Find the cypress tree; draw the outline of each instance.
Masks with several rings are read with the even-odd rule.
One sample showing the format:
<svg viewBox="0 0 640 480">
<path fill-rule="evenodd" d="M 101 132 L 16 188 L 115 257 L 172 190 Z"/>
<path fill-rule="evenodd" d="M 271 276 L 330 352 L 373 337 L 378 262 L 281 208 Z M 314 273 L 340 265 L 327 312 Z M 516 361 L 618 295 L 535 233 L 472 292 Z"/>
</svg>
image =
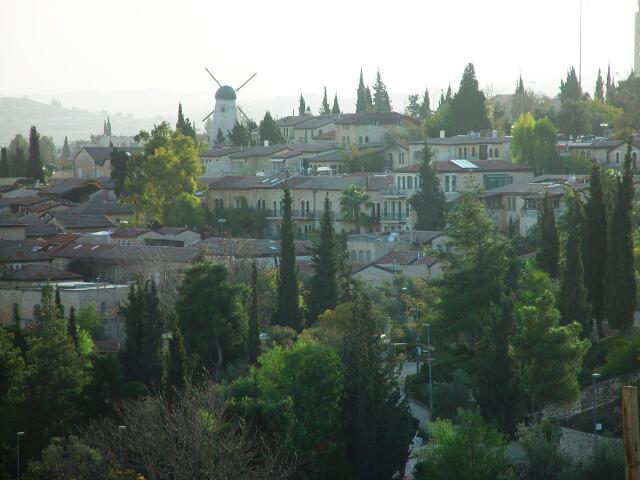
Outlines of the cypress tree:
<svg viewBox="0 0 640 480">
<path fill-rule="evenodd" d="M 603 191 L 602 168 L 595 162 L 591 170 L 589 193 L 589 198 L 586 211 L 586 231 L 584 251 L 585 284 L 587 288 L 588 297 L 592 307 L 592 313 L 596 320 L 597 330 L 600 337 L 604 336 L 603 326 L 604 308 L 604 284 L 607 254 L 607 235 L 606 208 Z"/>
<path fill-rule="evenodd" d="M 8 152 L 7 147 L 0 148 L 0 177 L 11 177 L 11 171 L 9 163 Z"/>
<path fill-rule="evenodd" d="M 32 126 L 30 130 L 29 139 L 29 159 L 28 159 L 26 175 L 28 178 L 32 178 L 38 180 L 42 183 L 44 182 L 44 174 L 39 145 L 39 135 L 35 126 Z"/>
<path fill-rule="evenodd" d="M 218 145 L 222 145 L 225 141 L 226 138 L 224 134 L 220 128 L 218 128 L 217 135 L 215 140 L 215 144 Z"/>
<path fill-rule="evenodd" d="M 540 205 L 538 215 L 538 225 L 540 232 L 541 246 L 537 256 L 537 262 L 540 269 L 548 273 L 551 278 L 558 278 L 559 260 L 559 242 L 558 235 L 551 198 L 548 193 L 548 191 Z"/>
<path fill-rule="evenodd" d="M 516 95 L 523 95 L 526 93 L 523 81 L 522 76 L 520 75 L 518 80 L 515 92 Z"/>
<path fill-rule="evenodd" d="M 310 305 L 311 320 L 314 320 L 326 310 L 335 308 L 338 294 L 337 287 L 337 273 L 338 269 L 337 260 L 337 247 L 334 229 L 332 223 L 329 197 L 325 197 L 323 213 L 320 222 L 320 231 L 319 240 L 313 247 L 312 266 L 315 275 L 311 278 Z"/>
<path fill-rule="evenodd" d="M 368 92 L 368 87 L 365 87 L 362 68 L 361 68 L 359 81 L 357 93 L 356 113 L 371 111 L 371 99 L 370 92 Z"/>
<path fill-rule="evenodd" d="M 196 133 L 194 125 L 190 121 L 189 119 L 184 117 L 181 103 L 179 101 L 178 116 L 176 126 L 176 130 L 181 132 L 184 136 L 189 136 L 195 139 Z"/>
<path fill-rule="evenodd" d="M 582 326 L 582 338 L 589 338 L 592 329 L 591 310 L 587 300 L 587 292 L 585 288 L 581 246 L 582 226 L 584 221 L 581 201 L 574 192 L 567 197 L 568 208 L 565 215 L 567 228 L 568 228 L 565 251 L 565 261 L 561 279 L 559 305 L 562 322 L 565 326 L 575 322 Z"/>
<path fill-rule="evenodd" d="M 432 167 L 431 163 L 433 156 L 433 152 L 425 141 L 423 153 L 423 159 L 419 171 L 420 183 L 420 187 L 417 193 L 410 199 L 410 203 L 415 212 L 417 217 L 415 229 L 420 230 L 438 230 L 444 228 L 446 221 L 445 216 L 446 200 L 435 171 Z"/>
<path fill-rule="evenodd" d="M 289 190 L 285 182 L 283 201 L 283 221 L 281 225 L 281 258 L 279 272 L 279 278 L 277 295 L 277 306 L 272 319 L 273 324 L 293 328 L 296 332 L 300 332 L 302 328 L 302 314 L 299 307 L 298 300 L 298 292 L 297 275 L 295 261 L 295 248 L 292 217 L 292 198 Z"/>
<path fill-rule="evenodd" d="M 112 135 L 112 129 L 111 124 L 109 116 L 107 119 L 106 128 L 107 131 L 106 132 L 107 136 L 111 137 Z"/>
<path fill-rule="evenodd" d="M 375 112 L 391 112 L 391 104 L 387 90 L 386 86 L 382 80 L 379 68 L 376 75 L 376 80 L 373 87 L 374 92 L 373 99 L 373 104 Z"/>
<path fill-rule="evenodd" d="M 304 115 L 306 112 L 306 103 L 302 95 L 301 93 L 299 101 L 299 105 L 298 112 L 300 116 Z"/>
<path fill-rule="evenodd" d="M 233 127 L 232 131 L 228 135 L 229 139 L 234 146 L 248 146 L 250 142 L 250 135 L 248 129 L 242 124 L 236 120 Z"/>
<path fill-rule="evenodd" d="M 606 317 L 610 326 L 624 332 L 632 326 L 636 303 L 636 283 L 634 265 L 631 216 L 633 197 L 633 182 L 631 152 L 633 147 L 630 139 L 629 141 L 625 158 L 622 178 L 617 179 L 616 199 L 612 215 L 607 246 L 607 260 L 605 278 L 605 307 Z"/>
<path fill-rule="evenodd" d="M 272 145 L 279 143 L 283 141 L 282 135 L 280 130 L 277 126 L 274 120 L 269 111 L 267 111 L 264 116 L 263 120 L 260 122 L 259 131 L 260 138 L 263 143 L 266 139 Z"/>
<path fill-rule="evenodd" d="M 594 93 L 594 100 L 600 102 L 604 102 L 604 95 L 605 97 L 604 88 L 604 84 L 600 69 L 599 68 Z"/>
<path fill-rule="evenodd" d="M 167 386 L 175 392 L 183 391 L 186 386 L 188 381 L 186 357 L 182 333 L 177 320 L 176 319 L 171 332 L 171 339 L 169 345 L 169 352 L 167 378 Z"/>
<path fill-rule="evenodd" d="M 365 102 L 367 106 L 368 106 L 366 111 L 373 111 L 373 98 L 371 92 L 371 90 L 369 86 L 367 86 L 365 92 Z"/>
<path fill-rule="evenodd" d="M 251 301 L 247 340 L 247 359 L 250 364 L 255 364 L 260 353 L 260 331 L 258 317 L 258 275 L 256 262 L 254 262 L 252 266 L 251 287 Z"/>
<path fill-rule="evenodd" d="M 61 154 L 61 157 L 64 163 L 69 161 L 71 156 L 70 151 L 70 149 L 67 136 L 65 136 L 64 142 Z"/>
<path fill-rule="evenodd" d="M 559 97 L 562 102 L 569 100 L 578 101 L 582 96 L 582 92 L 580 84 L 574 67 L 572 65 L 567 72 L 566 80 L 561 80 Z"/>
<path fill-rule="evenodd" d="M 56 305 L 59 310 L 61 316 L 64 317 L 64 307 L 61 303 L 60 294 L 60 292 L 58 288 L 56 288 L 55 293 L 55 303 Z"/>
<path fill-rule="evenodd" d="M 144 335 L 141 347 L 141 356 L 142 376 L 141 380 L 150 388 L 154 390 L 160 389 L 163 373 L 163 363 L 162 356 L 164 325 L 164 319 L 160 309 L 159 299 L 157 293 L 155 282 L 146 282 L 143 294 L 143 309 Z"/>
<path fill-rule="evenodd" d="M 79 343 L 77 327 L 77 323 L 75 317 L 75 309 L 72 305 L 69 312 L 69 318 L 67 324 L 67 328 L 69 337 L 71 338 L 76 349 L 77 350 Z M 56 298 L 58 295 L 56 292 Z M 57 304 L 57 298 L 56 301 Z"/>
<path fill-rule="evenodd" d="M 334 96 L 333 107 L 332 105 L 331 113 L 334 114 L 339 114 L 341 113 L 338 101 L 337 92 Z"/>
<path fill-rule="evenodd" d="M 615 82 L 611 75 L 610 69 L 610 65 L 608 65 L 606 83 L 605 95 L 605 99 L 606 103 L 610 104 L 613 102 L 613 98 L 615 94 Z"/>
<path fill-rule="evenodd" d="M 181 102 L 179 102 L 178 115 L 176 126 L 176 130 L 181 130 L 181 132 L 185 124 L 183 112 Z"/>
<path fill-rule="evenodd" d="M 427 119 L 431 114 L 431 111 L 429 93 L 428 88 L 426 88 L 424 93 L 422 102 L 420 108 L 420 118 L 423 120 Z"/>
<path fill-rule="evenodd" d="M 326 86 L 324 88 L 324 93 L 322 102 L 320 110 L 320 114 L 327 114 L 331 113 L 331 109 L 328 100 Z"/>
</svg>

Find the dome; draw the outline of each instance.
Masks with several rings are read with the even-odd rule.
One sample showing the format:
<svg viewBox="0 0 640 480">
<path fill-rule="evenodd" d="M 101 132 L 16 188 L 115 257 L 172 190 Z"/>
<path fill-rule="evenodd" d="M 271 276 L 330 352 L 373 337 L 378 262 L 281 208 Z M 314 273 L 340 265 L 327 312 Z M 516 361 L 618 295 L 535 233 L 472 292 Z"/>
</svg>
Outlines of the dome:
<svg viewBox="0 0 640 480">
<path fill-rule="evenodd" d="M 226 85 L 221 87 L 216 91 L 215 95 L 215 99 L 217 100 L 221 99 L 222 100 L 236 100 L 236 93 L 234 89 L 230 86 Z"/>
</svg>

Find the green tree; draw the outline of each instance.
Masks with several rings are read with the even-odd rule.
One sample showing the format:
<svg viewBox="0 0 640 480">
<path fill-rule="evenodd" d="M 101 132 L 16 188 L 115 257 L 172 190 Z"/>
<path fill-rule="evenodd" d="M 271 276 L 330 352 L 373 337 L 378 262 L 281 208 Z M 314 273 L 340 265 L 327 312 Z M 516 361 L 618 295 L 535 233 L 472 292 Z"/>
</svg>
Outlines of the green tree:
<svg viewBox="0 0 640 480">
<path fill-rule="evenodd" d="M 44 173 L 40 151 L 40 136 L 35 126 L 32 126 L 30 130 L 29 139 L 29 156 L 26 171 L 26 176 L 40 181 L 41 183 L 44 182 Z"/>
<path fill-rule="evenodd" d="M 51 167 L 57 165 L 57 160 L 56 147 L 52 137 L 42 135 L 39 138 L 39 148 L 41 159 L 41 163 L 46 167 Z"/>
<path fill-rule="evenodd" d="M 340 198 L 340 205 L 342 217 L 344 221 L 354 224 L 356 233 L 360 233 L 360 226 L 362 221 L 363 211 L 365 207 L 369 204 L 369 197 L 364 190 L 355 185 L 352 184 L 345 190 Z"/>
<path fill-rule="evenodd" d="M 26 153 L 29 149 L 29 145 L 23 136 L 18 134 L 10 141 L 8 148 L 11 172 L 14 177 L 22 177 L 26 176 L 27 162 L 26 157 Z"/>
<path fill-rule="evenodd" d="M 562 322 L 565 325 L 575 322 L 582 326 L 582 338 L 589 338 L 592 330 L 592 323 L 591 310 L 587 297 L 582 259 L 582 249 L 581 244 L 584 226 L 584 216 L 582 202 L 574 191 L 566 196 L 568 207 L 564 217 L 564 222 L 567 226 L 564 266 L 561 277 L 559 305 Z"/>
<path fill-rule="evenodd" d="M 446 480 L 454 478 L 458 480 L 488 480 L 506 477 L 510 468 L 508 460 L 505 454 L 507 443 L 506 439 L 493 428 L 485 425 L 478 411 L 466 411 L 459 409 L 455 422 L 448 420 L 438 420 L 430 424 L 429 432 L 431 436 L 428 448 L 424 452 L 416 466 L 416 480 Z"/>
<path fill-rule="evenodd" d="M 180 132 L 184 135 L 195 139 L 196 135 L 195 127 L 189 119 L 184 117 L 181 103 L 179 101 L 178 116 L 176 126 L 176 131 Z"/>
<path fill-rule="evenodd" d="M 554 215 L 553 203 L 548 191 L 539 206 L 538 217 L 538 227 L 540 232 L 541 242 L 540 250 L 537 255 L 537 262 L 540 269 L 546 272 L 553 278 L 558 278 L 559 274 L 559 241 L 557 228 Z"/>
<path fill-rule="evenodd" d="M 151 390 L 157 391 L 160 387 L 164 368 L 162 346 L 164 331 L 164 318 L 160 310 L 158 297 L 155 282 L 147 282 L 143 285 L 139 282 L 131 286 L 127 302 L 120 307 L 120 315 L 124 319 L 126 336 L 125 349 L 123 356 L 123 361 L 128 379 L 142 382 Z"/>
<path fill-rule="evenodd" d="M 525 468 L 526 476 L 524 477 L 528 480 L 557 480 L 564 478 L 563 473 L 570 465 L 569 461 L 564 455 L 560 448 L 560 441 L 562 437 L 562 433 L 559 427 L 548 421 L 543 422 L 526 426 L 522 423 L 518 429 L 518 440 L 526 454 L 528 462 Z"/>
<path fill-rule="evenodd" d="M 49 438 L 71 427 L 79 415 L 79 405 L 83 388 L 89 381 L 86 359 L 77 352 L 67 330 L 67 323 L 55 304 L 53 287 L 49 283 L 42 287 L 42 301 L 34 310 L 36 330 L 27 337 L 27 350 L 25 356 L 27 368 L 25 382 L 25 396 L 21 406 L 23 418 L 29 418 L 29 441 L 25 446 L 26 458 L 33 457 L 47 444 Z"/>
<path fill-rule="evenodd" d="M 622 108 L 624 113 L 618 120 L 615 126 L 619 129 L 627 129 L 635 131 L 640 123 L 640 103 L 638 99 L 640 95 L 640 80 L 632 73 L 628 78 L 619 82 L 617 86 L 613 86 L 607 90 L 607 102 L 614 106 Z"/>
<path fill-rule="evenodd" d="M 68 333 L 73 342 L 75 348 L 78 349 L 79 345 L 78 331 L 78 327 L 75 318 L 75 309 L 72 305 L 69 312 L 69 318 L 67 323 L 67 327 Z"/>
<path fill-rule="evenodd" d="M 625 332 L 632 326 L 636 304 L 636 281 L 634 265 L 631 215 L 634 192 L 632 166 L 632 144 L 630 139 L 625 157 L 622 178 L 618 177 L 616 181 L 616 197 L 611 216 L 607 246 L 607 256 L 605 274 L 605 308 L 606 316 L 610 326 Z"/>
<path fill-rule="evenodd" d="M 61 154 L 61 158 L 63 162 L 63 165 L 66 165 L 71 159 L 71 154 L 67 136 L 65 136 L 64 142 Z"/>
<path fill-rule="evenodd" d="M 247 341 L 247 359 L 250 364 L 255 364 L 260 353 L 260 325 L 258 315 L 258 274 L 256 261 L 252 263 L 251 283 L 251 303 L 250 308 Z"/>
<path fill-rule="evenodd" d="M 76 317 L 76 322 L 79 328 L 87 332 L 95 339 L 101 339 L 104 333 L 103 331 L 101 318 L 96 311 L 94 304 L 88 304 L 79 310 Z"/>
<path fill-rule="evenodd" d="M 340 359 L 333 348 L 308 340 L 300 339 L 287 349 L 277 345 L 259 357 L 259 367 L 252 367 L 248 378 L 237 381 L 232 387 L 232 395 L 235 399 L 232 410 L 241 416 L 257 422 L 263 432 L 268 432 L 281 441 L 288 455 L 296 456 L 300 464 L 294 478 L 324 479 L 329 478 L 344 478 L 345 460 L 342 418 L 343 370 Z"/>
<path fill-rule="evenodd" d="M 341 113 L 340 108 L 338 101 L 337 92 L 334 96 L 333 105 L 331 111 L 332 114 L 339 114 Z"/>
<path fill-rule="evenodd" d="M 415 228 L 419 230 L 439 230 L 445 227 L 446 221 L 445 215 L 446 205 L 446 199 L 440 187 L 440 183 L 431 164 L 433 157 L 433 152 L 425 141 L 423 153 L 423 159 L 419 169 L 420 186 L 417 193 L 410 199 L 410 203 L 416 214 L 417 218 Z"/>
<path fill-rule="evenodd" d="M 559 326 L 560 312 L 554 307 L 555 301 L 553 294 L 548 291 L 541 295 L 534 306 L 522 306 L 516 311 L 517 327 L 512 343 L 516 360 L 521 368 L 524 385 L 531 399 L 532 410 L 551 402 L 570 402 L 578 397 L 580 390 L 577 376 L 582 366 L 583 358 L 589 346 L 589 340 L 579 340 L 583 328 L 577 323 Z"/>
<path fill-rule="evenodd" d="M 420 114 L 420 107 L 421 107 L 419 99 L 419 94 L 412 94 L 408 96 L 407 105 L 405 109 L 405 113 L 410 116 L 414 118 L 419 118 Z"/>
<path fill-rule="evenodd" d="M 300 117 L 306 113 L 306 103 L 302 95 L 303 94 L 300 95 L 298 111 Z"/>
<path fill-rule="evenodd" d="M 283 140 L 282 135 L 280 130 L 277 126 L 274 120 L 269 111 L 267 111 L 264 116 L 263 120 L 260 122 L 259 131 L 259 135 L 262 142 L 268 141 L 270 145 L 281 143 Z"/>
<path fill-rule="evenodd" d="M 592 128 L 592 102 L 582 98 L 575 100 L 569 98 L 562 101 L 561 108 L 557 116 L 557 123 L 561 132 L 575 139 L 581 134 L 590 133 Z"/>
<path fill-rule="evenodd" d="M 246 127 L 242 124 L 236 120 L 232 130 L 229 134 L 229 139 L 234 146 L 248 146 L 250 143 L 250 134 Z"/>
<path fill-rule="evenodd" d="M 458 90 L 451 101 L 451 105 L 453 125 L 453 130 L 452 134 L 466 134 L 471 131 L 480 131 L 488 129 L 490 125 L 486 109 L 486 99 L 484 94 L 479 88 L 476 77 L 474 65 L 470 62 L 465 68 Z"/>
<path fill-rule="evenodd" d="M 425 88 L 425 90 L 420 108 L 419 116 L 423 121 L 430 117 L 431 113 L 430 100 L 428 88 Z"/>
<path fill-rule="evenodd" d="M 183 279 L 179 289 L 179 298 L 176 304 L 176 309 L 184 338 L 187 355 L 197 357 L 199 374 L 218 376 L 228 363 L 244 357 L 247 331 L 247 315 L 243 304 L 245 293 L 244 286 L 232 284 L 227 281 L 228 272 L 224 266 L 207 262 L 200 262 L 194 264 L 185 270 Z"/>
<path fill-rule="evenodd" d="M 363 76 L 362 68 L 361 68 L 357 93 L 356 113 L 371 111 L 373 107 L 372 102 L 371 95 L 364 83 Z"/>
<path fill-rule="evenodd" d="M 283 220 L 280 229 L 281 255 L 278 283 L 278 298 L 277 307 L 272 318 L 272 324 L 293 328 L 297 332 L 301 332 L 303 320 L 298 301 L 298 285 L 294 238 L 292 216 L 292 201 L 290 192 L 285 182 L 283 201 Z"/>
<path fill-rule="evenodd" d="M 6 147 L 2 147 L 0 150 L 0 177 L 11 177 L 11 172 L 8 155 L 8 151 Z"/>
<path fill-rule="evenodd" d="M 607 224 L 606 219 L 607 215 L 603 189 L 602 168 L 595 162 L 591 170 L 589 190 L 586 212 L 586 235 L 583 255 L 585 274 L 585 284 L 587 288 L 588 297 L 592 307 L 593 316 L 595 317 L 599 336 L 604 337 L 603 323 L 604 313 L 604 284 L 607 255 Z"/>
<path fill-rule="evenodd" d="M 602 77 L 601 70 L 599 69 L 594 91 L 594 100 L 598 102 L 604 102 L 605 100 L 604 82 Z"/>
<path fill-rule="evenodd" d="M 219 128 L 216 136 L 215 143 L 216 145 L 220 145 L 224 144 L 225 140 L 226 140 L 226 136 L 225 136 L 223 131 Z"/>
<path fill-rule="evenodd" d="M 177 203 L 197 208 L 201 202 L 195 195 L 198 177 L 202 174 L 202 165 L 198 158 L 198 153 L 192 138 L 171 130 L 167 122 L 155 126 L 151 133 L 142 131 L 136 136 L 137 140 L 145 144 L 143 152 L 134 153 L 127 161 L 123 199 L 133 205 L 137 216 L 143 214 L 148 223 L 163 223 L 169 215 L 175 211 L 171 207 Z"/>
<path fill-rule="evenodd" d="M 131 156 L 129 152 L 115 148 L 110 152 L 111 171 L 110 176 L 114 181 L 114 193 L 118 199 L 122 198 L 125 193 L 127 177 L 129 173 L 128 168 L 128 163 Z"/>
<path fill-rule="evenodd" d="M 319 240 L 314 243 L 311 263 L 314 270 L 309 294 L 310 320 L 315 321 L 325 310 L 335 308 L 338 295 L 337 280 L 338 260 L 337 249 L 338 247 L 332 222 L 329 197 L 325 197 L 323 213 L 320 222 L 320 229 Z"/>
<path fill-rule="evenodd" d="M 616 89 L 615 81 L 611 75 L 610 66 L 608 64 L 605 91 L 605 101 L 609 104 L 613 103 L 614 98 Z"/>
<path fill-rule="evenodd" d="M 376 75 L 376 80 L 373 86 L 373 107 L 374 111 L 379 112 L 390 112 L 392 109 L 390 100 L 386 85 L 384 83 L 381 78 L 380 72 L 379 68 Z"/>
<path fill-rule="evenodd" d="M 525 113 L 518 118 L 513 126 L 511 133 L 513 137 L 512 144 L 512 153 L 515 163 L 527 165 L 533 168 L 535 176 L 554 172 L 558 167 L 556 148 L 557 130 L 546 116 L 536 121 L 530 113 Z"/>
<path fill-rule="evenodd" d="M 515 318 L 513 310 L 515 299 L 510 289 L 506 288 L 499 301 L 494 304 L 488 316 L 480 342 L 476 349 L 476 390 L 475 397 L 483 417 L 488 421 L 496 424 L 500 431 L 507 435 L 511 435 L 515 430 L 517 425 L 522 419 L 524 413 L 523 392 L 519 371 L 510 351 L 510 341 L 515 332 Z"/>
<path fill-rule="evenodd" d="M 567 72 L 566 80 L 561 80 L 559 97 L 562 102 L 569 100 L 578 101 L 582 96 L 582 92 L 580 84 L 576 74 L 575 68 L 572 65 Z"/>
<path fill-rule="evenodd" d="M 179 324 L 175 320 L 171 333 L 171 338 L 169 342 L 169 347 L 167 371 L 167 386 L 177 392 L 183 391 L 188 382 L 187 366 L 187 362 L 182 333 Z"/>
<path fill-rule="evenodd" d="M 383 358 L 384 347 L 380 339 L 382 328 L 382 319 L 380 314 L 373 311 L 369 299 L 358 293 L 357 297 L 351 305 L 352 313 L 344 336 L 343 359 L 345 376 L 344 393 L 344 423 L 347 434 L 347 456 L 351 459 L 353 472 L 348 478 L 361 479 L 390 479 L 396 471 L 401 470 L 406 460 L 406 447 L 414 431 L 413 422 L 406 401 L 402 399 L 397 380 L 394 363 Z"/>
<path fill-rule="evenodd" d="M 331 112 L 331 108 L 328 101 L 326 86 L 324 88 L 324 93 L 320 109 L 320 114 L 330 114 Z"/>
</svg>

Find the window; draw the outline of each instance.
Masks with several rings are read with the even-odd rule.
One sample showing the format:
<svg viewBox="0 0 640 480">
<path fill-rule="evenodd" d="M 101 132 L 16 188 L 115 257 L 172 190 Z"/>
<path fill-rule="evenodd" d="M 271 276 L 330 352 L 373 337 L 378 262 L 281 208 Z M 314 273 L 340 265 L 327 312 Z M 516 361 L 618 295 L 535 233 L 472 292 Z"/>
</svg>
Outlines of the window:
<svg viewBox="0 0 640 480">
<path fill-rule="evenodd" d="M 358 261 L 363 262 L 364 260 L 364 254 L 363 250 L 359 250 L 358 253 Z"/>
<path fill-rule="evenodd" d="M 221 111 L 222 113 L 226 112 L 226 107 L 222 106 L 224 107 L 221 107 Z"/>
<path fill-rule="evenodd" d="M 397 179 L 397 186 L 398 190 L 401 189 L 401 177 L 398 176 Z"/>
<path fill-rule="evenodd" d="M 462 147 L 459 147 L 458 150 L 458 155 L 461 159 L 462 157 Z"/>
<path fill-rule="evenodd" d="M 404 165 L 405 161 L 404 163 L 405 158 L 404 156 L 404 152 L 400 152 L 399 154 L 400 164 L 403 165 Z"/>
<path fill-rule="evenodd" d="M 504 186 L 509 185 L 513 183 L 513 179 L 510 175 L 504 174 L 486 174 L 483 178 L 484 188 L 487 190 Z"/>
<path fill-rule="evenodd" d="M 615 158 L 616 160 L 616 164 L 619 165 L 620 161 L 620 152 L 616 152 Z"/>
<path fill-rule="evenodd" d="M 363 137 L 361 136 L 359 136 L 359 144 L 362 144 L 363 142 Z"/>
<path fill-rule="evenodd" d="M 275 201 L 273 201 L 273 215 L 276 216 L 277 214 L 277 202 Z"/>
<path fill-rule="evenodd" d="M 306 201 L 306 210 L 307 214 L 309 213 L 310 209 L 310 202 L 308 201 Z"/>
<path fill-rule="evenodd" d="M 493 149 L 489 149 L 489 158 L 493 158 Z"/>
<path fill-rule="evenodd" d="M 476 148 L 474 147 L 472 147 L 472 157 L 475 157 L 476 155 Z"/>
<path fill-rule="evenodd" d="M 491 157 L 492 155 L 492 149 L 487 150 L 489 149 L 487 145 L 480 145 L 479 148 L 479 159 L 482 160 L 486 160 L 488 156 L 488 153 Z"/>
<path fill-rule="evenodd" d="M 323 130 L 321 129 L 319 129 L 318 132 L 318 136 L 321 136 L 323 134 Z"/>
<path fill-rule="evenodd" d="M 413 189 L 413 177 L 409 176 L 407 180 L 407 187 L 409 190 Z"/>
<path fill-rule="evenodd" d="M 405 190 L 406 188 L 406 177 L 403 176 L 402 179 L 402 190 Z"/>
<path fill-rule="evenodd" d="M 371 262 L 371 251 L 367 250 L 369 251 L 366 251 L 366 260 L 367 262 Z"/>
<path fill-rule="evenodd" d="M 464 158 L 467 158 L 467 149 L 468 148 L 464 147 Z"/>
<path fill-rule="evenodd" d="M 536 210 L 537 208 L 536 200 L 527 198 L 525 201 L 524 209 L 527 210 Z"/>
<path fill-rule="evenodd" d="M 498 148 L 494 149 L 494 158 L 498 158 L 499 156 L 498 149 L 496 149 Z"/>
<path fill-rule="evenodd" d="M 365 136 L 365 143 L 369 143 L 369 137 L 367 136 Z"/>
<path fill-rule="evenodd" d="M 456 175 L 445 175 L 445 186 L 444 191 L 447 192 L 455 192 L 457 191 L 456 186 Z"/>
</svg>

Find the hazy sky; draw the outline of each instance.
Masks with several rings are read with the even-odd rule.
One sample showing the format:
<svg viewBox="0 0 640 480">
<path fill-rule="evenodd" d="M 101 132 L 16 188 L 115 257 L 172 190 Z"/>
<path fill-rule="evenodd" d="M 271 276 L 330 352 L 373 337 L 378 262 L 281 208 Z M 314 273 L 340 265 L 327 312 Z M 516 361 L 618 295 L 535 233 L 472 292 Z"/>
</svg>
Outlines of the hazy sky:
<svg viewBox="0 0 640 480">
<path fill-rule="evenodd" d="M 378 66 L 392 95 L 421 91 L 428 85 L 434 97 L 450 82 L 455 90 L 466 62 L 474 62 L 480 84 L 496 93 L 511 92 L 520 70 L 529 88 L 554 94 L 569 64 L 578 65 L 578 24 L 579 0 L 481 0 L 361 1 L 346 0 L 296 1 L 234 0 L 227 1 L 149 0 L 0 0 L 0 95 L 53 95 L 69 92 L 115 92 L 123 90 L 158 89 L 200 92 L 214 88 L 203 68 L 208 65 L 221 82 L 237 86 L 256 70 L 259 74 L 241 93 L 245 101 L 310 92 L 320 93 L 323 86 L 343 97 L 354 97 L 360 66 L 364 69 L 366 80 L 371 84 Z M 591 92 L 598 67 L 605 69 L 608 62 L 618 78 L 626 75 L 632 67 L 634 13 L 638 7 L 635 0 L 583 0 L 583 85 Z"/>
</svg>

